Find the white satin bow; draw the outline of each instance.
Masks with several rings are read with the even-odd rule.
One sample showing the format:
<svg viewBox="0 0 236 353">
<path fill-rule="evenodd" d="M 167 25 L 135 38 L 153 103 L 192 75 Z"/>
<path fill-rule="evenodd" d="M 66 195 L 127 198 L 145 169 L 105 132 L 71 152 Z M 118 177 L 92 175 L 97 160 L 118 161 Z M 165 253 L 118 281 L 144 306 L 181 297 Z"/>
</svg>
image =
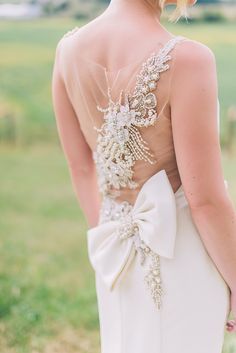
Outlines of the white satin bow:
<svg viewBox="0 0 236 353">
<path fill-rule="evenodd" d="M 161 170 L 149 178 L 143 185 L 139 192 L 131 212 L 133 220 L 138 226 L 139 229 L 138 234 L 141 240 L 155 253 L 167 258 L 172 258 L 174 254 L 174 250 L 176 233 L 176 202 L 174 193 L 165 170 Z M 113 289 L 116 282 L 121 276 L 124 276 L 136 252 L 135 247 L 134 237 L 132 236 L 122 240 L 117 234 L 117 230 L 120 226 L 120 220 L 111 220 L 91 228 L 87 231 L 88 249 L 89 258 L 93 268 L 101 277 L 109 289 Z"/>
</svg>

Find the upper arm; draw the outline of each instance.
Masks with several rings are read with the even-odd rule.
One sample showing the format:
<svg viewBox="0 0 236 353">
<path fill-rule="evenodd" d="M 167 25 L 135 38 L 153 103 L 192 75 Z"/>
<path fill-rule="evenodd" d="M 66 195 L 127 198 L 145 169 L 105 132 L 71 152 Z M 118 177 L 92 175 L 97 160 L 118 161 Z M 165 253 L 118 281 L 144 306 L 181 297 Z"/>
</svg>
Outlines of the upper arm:
<svg viewBox="0 0 236 353">
<path fill-rule="evenodd" d="M 213 52 L 205 45 L 195 41 L 190 41 L 184 43 L 177 48 L 172 79 L 170 102 L 171 106 L 171 115 L 173 135 L 177 164 L 185 193 L 191 207 L 194 208 L 205 204 L 212 203 L 225 198 L 226 194 L 223 172 L 221 161 L 221 152 L 217 118 L 218 100 L 218 88 L 216 62 Z"/>
<path fill-rule="evenodd" d="M 60 62 L 61 58 L 62 43 L 63 39 L 61 39 L 58 44 L 56 50 L 52 78 L 52 93 L 53 107 L 55 115 L 57 127 L 61 144 L 63 148 L 66 159 L 70 168 L 74 169 L 87 171 L 91 168 L 92 158 L 91 150 L 86 141 L 80 127 L 79 121 L 68 96 L 62 75 Z"/>
</svg>

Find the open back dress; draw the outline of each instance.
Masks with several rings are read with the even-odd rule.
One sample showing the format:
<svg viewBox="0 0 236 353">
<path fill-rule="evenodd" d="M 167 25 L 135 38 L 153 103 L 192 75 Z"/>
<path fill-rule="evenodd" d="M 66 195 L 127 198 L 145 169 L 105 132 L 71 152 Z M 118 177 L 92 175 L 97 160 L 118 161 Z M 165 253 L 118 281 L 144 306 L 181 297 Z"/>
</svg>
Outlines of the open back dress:
<svg viewBox="0 0 236 353">
<path fill-rule="evenodd" d="M 97 225 L 87 230 L 88 255 L 95 274 L 97 299 L 99 314 L 101 345 L 101 353 L 221 353 L 224 339 L 224 330 L 229 312 L 229 289 L 206 250 L 192 218 L 189 205 L 184 192 L 177 166 L 172 134 L 171 111 L 169 100 L 173 72 L 178 49 L 188 38 L 181 36 L 173 36 L 164 43 L 149 41 L 143 47 L 142 54 L 134 61 L 116 71 L 110 71 L 102 65 L 96 53 L 86 41 L 80 29 L 76 27 L 64 35 L 60 42 L 60 51 L 59 66 L 67 91 L 86 141 L 91 149 L 97 172 L 97 180 L 102 198 L 99 221 Z"/>
</svg>

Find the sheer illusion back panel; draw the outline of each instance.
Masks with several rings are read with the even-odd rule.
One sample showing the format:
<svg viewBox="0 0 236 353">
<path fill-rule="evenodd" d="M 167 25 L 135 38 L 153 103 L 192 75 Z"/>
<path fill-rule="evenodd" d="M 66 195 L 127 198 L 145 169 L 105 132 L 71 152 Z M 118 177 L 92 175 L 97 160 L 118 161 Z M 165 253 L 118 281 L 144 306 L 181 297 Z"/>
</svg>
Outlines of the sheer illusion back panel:
<svg viewBox="0 0 236 353">
<path fill-rule="evenodd" d="M 109 71 L 103 64 L 98 62 L 93 50 L 88 46 L 84 40 L 80 40 L 79 28 L 76 32 L 62 39 L 62 43 L 64 47 L 62 53 L 60 60 L 60 65 L 67 91 L 79 121 L 82 130 L 86 140 L 92 151 L 96 150 L 98 133 L 94 127 L 100 128 L 104 122 L 104 115 L 97 107 L 103 108 L 107 107 L 109 98 L 109 88 L 110 90 L 110 98 L 115 102 L 121 99 L 122 104 L 125 104 L 124 99 L 121 95 L 122 90 L 133 95 L 137 82 L 137 77 L 140 73 L 143 65 L 153 54 L 158 55 L 162 47 L 166 47 L 173 37 L 161 45 L 157 39 L 155 43 L 149 43 L 149 48 L 144 51 L 140 45 L 140 55 L 135 61 L 128 64 L 115 71 Z M 176 52 L 176 48 L 182 41 L 175 44 L 168 54 L 169 58 L 165 63 L 166 68 L 159 73 L 156 82 L 156 88 L 152 92 L 156 98 L 156 110 L 158 118 L 153 125 L 138 128 L 142 137 L 146 142 L 156 162 L 152 164 L 144 160 L 137 160 L 133 168 L 134 171 L 133 178 L 138 184 L 137 188 L 133 189 L 126 187 L 121 187 L 117 201 L 126 200 L 133 204 L 140 189 L 145 181 L 159 170 L 165 169 L 171 184 L 174 192 L 180 187 L 181 183 L 176 161 L 172 136 L 171 119 L 171 111 L 169 103 L 170 84 Z"/>
</svg>

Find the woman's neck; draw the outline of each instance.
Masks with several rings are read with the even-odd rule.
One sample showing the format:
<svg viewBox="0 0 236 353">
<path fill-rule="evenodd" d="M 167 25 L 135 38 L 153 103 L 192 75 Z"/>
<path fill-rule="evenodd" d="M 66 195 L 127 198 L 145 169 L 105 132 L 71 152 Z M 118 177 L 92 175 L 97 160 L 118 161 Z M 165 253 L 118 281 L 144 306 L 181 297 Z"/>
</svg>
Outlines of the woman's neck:
<svg viewBox="0 0 236 353">
<path fill-rule="evenodd" d="M 150 18 L 151 17 L 155 20 L 159 22 L 160 21 L 161 11 L 160 7 L 156 6 L 155 10 L 146 0 L 111 0 L 110 3 L 105 12 L 108 14 L 116 14 L 121 13 L 123 17 L 131 17 L 129 16 L 142 18 L 144 19 L 148 17 Z"/>
</svg>

